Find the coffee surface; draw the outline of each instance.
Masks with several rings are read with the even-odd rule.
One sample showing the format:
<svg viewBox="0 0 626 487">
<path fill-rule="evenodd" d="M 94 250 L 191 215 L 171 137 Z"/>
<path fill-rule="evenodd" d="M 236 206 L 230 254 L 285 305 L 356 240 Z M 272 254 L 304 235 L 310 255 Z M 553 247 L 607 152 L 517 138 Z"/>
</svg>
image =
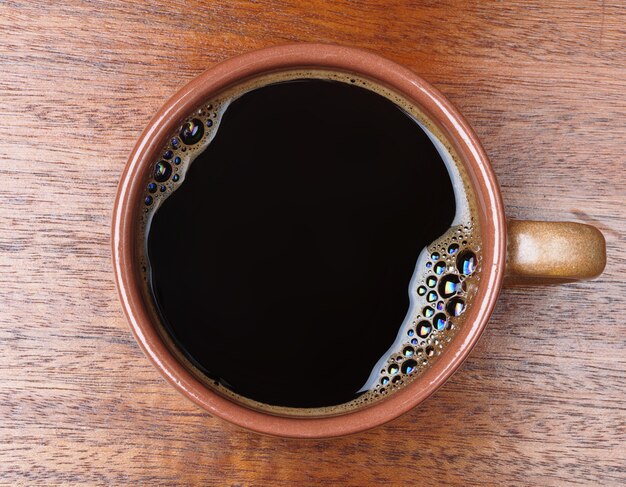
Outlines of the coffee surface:
<svg viewBox="0 0 626 487">
<path fill-rule="evenodd" d="M 244 397 L 272 405 L 306 408 L 346 403 L 357 397 L 378 361 L 395 339 L 409 307 L 408 286 L 420 251 L 449 229 L 455 214 L 454 191 L 446 168 L 434 145 L 414 120 L 386 98 L 358 86 L 326 80 L 299 80 L 268 85 L 248 92 L 230 104 L 211 143 L 191 165 L 182 184 L 156 211 L 149 230 L 148 249 L 154 298 L 166 328 L 189 359 L 209 377 Z"/>
</svg>

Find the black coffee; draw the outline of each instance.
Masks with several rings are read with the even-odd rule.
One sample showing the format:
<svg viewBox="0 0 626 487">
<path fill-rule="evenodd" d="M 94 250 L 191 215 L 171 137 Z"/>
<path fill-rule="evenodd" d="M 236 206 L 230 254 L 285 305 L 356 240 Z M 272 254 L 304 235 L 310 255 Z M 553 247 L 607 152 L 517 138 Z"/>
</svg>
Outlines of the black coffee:
<svg viewBox="0 0 626 487">
<path fill-rule="evenodd" d="M 448 259 L 430 255 L 425 272 L 435 280 L 409 288 L 421 252 L 450 229 L 456 214 L 455 193 L 449 172 L 437 149 L 417 122 L 388 98 L 353 83 L 307 78 L 271 84 L 246 92 L 219 110 L 211 105 L 185 123 L 157 164 L 146 194 L 146 207 L 156 209 L 146 232 L 152 296 L 164 328 L 187 359 L 217 386 L 244 398 L 274 406 L 316 408 L 349 403 L 374 388 L 380 389 L 403 374 L 409 374 L 437 351 L 431 333 L 444 331 L 450 316 L 455 316 L 454 299 L 460 300 L 459 315 L 464 307 L 461 280 L 474 271 L 475 254 L 465 255 L 459 266 L 471 266 L 470 272 L 455 269 L 455 257 L 468 241 L 459 241 L 451 252 L 451 240 L 441 249 Z M 431 312 L 418 306 L 417 316 L 406 326 L 411 293 L 429 305 Z M 183 172 L 185 158 L 203 141 L 205 148 Z M 401 335 L 404 342 L 396 355 L 384 356 Z"/>
</svg>

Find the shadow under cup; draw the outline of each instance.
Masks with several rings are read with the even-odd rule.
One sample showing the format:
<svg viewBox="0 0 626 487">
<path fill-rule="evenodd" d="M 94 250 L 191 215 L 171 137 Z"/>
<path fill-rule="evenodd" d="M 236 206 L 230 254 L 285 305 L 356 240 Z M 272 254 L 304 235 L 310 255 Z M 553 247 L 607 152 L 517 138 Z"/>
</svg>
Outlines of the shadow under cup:
<svg viewBox="0 0 626 487">
<path fill-rule="evenodd" d="M 263 433 L 297 437 L 322 437 L 343 435 L 366 429 L 393 419 L 423 401 L 458 368 L 477 340 L 491 314 L 502 283 L 504 269 L 506 224 L 498 186 L 488 161 L 476 137 L 461 116 L 435 89 L 403 67 L 365 51 L 326 45 L 294 45 L 255 51 L 220 63 L 189 83 L 165 104 L 143 132 L 131 155 L 120 183 L 113 219 L 113 252 L 116 280 L 123 307 L 135 337 L 145 353 L 166 379 L 185 395 L 209 412 L 238 425 Z M 145 288 L 140 249 L 144 242 L 138 232 L 147 178 L 167 141 L 194 109 L 233 86 L 262 75 L 306 69 L 353 74 L 397 94 L 417 108 L 430 128 L 448 147 L 457 160 L 475 201 L 474 215 L 480 228 L 480 283 L 464 316 L 464 322 L 436 360 L 409 384 L 378 401 L 331 415 L 303 415 L 275 408 L 262 410 L 229 397 L 209 386 L 203 378 L 175 349 L 161 330 Z"/>
</svg>

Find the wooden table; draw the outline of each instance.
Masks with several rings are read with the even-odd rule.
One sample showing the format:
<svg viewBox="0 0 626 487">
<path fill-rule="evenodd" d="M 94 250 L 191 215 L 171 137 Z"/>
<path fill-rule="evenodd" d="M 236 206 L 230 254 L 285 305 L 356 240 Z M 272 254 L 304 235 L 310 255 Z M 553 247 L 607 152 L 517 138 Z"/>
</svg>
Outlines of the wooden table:
<svg viewBox="0 0 626 487">
<path fill-rule="evenodd" d="M 615 1 L 485 2 L 302 1 L 179 1 L 149 2 L 9 0 L 0 3 L 0 483 L 8 485 L 58 484 L 343 485 L 443 484 L 618 485 L 626 483 L 626 224 L 625 220 L 626 8 Z M 217 61 L 254 48 L 297 41 L 334 42 L 371 49 L 415 70 L 441 90 L 463 112 L 481 138 L 500 179 L 509 217 L 588 222 L 604 230 L 608 247 L 608 269 L 597 281 L 552 287 L 505 289 L 481 342 L 459 372 L 425 404 L 387 425 L 352 437 L 322 441 L 298 441 L 264 437 L 236 429 L 203 412 L 168 386 L 138 349 L 124 319 L 113 282 L 110 252 L 110 218 L 117 182 L 133 143 L 156 109 L 181 86 Z"/>
</svg>

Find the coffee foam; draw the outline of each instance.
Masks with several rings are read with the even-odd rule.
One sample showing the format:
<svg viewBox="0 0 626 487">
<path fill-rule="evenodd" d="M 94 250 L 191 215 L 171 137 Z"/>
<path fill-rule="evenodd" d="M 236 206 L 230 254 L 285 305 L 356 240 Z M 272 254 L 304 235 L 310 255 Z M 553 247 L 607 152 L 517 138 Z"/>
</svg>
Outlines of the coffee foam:
<svg viewBox="0 0 626 487">
<path fill-rule="evenodd" d="M 290 70 L 265 75 L 246 80 L 223 91 L 203 104 L 186 118 L 176 132 L 171 134 L 146 182 L 143 205 L 140 209 L 138 239 L 139 258 L 145 284 L 144 296 L 162 338 L 176 358 L 202 382 L 217 392 L 252 408 L 279 415 L 316 417 L 341 414 L 370 405 L 412 382 L 428 367 L 435 362 L 464 322 L 464 312 L 456 316 L 453 307 L 464 310 L 471 305 L 480 277 L 480 243 L 476 204 L 467 172 L 452 147 L 433 123 L 413 103 L 394 91 L 353 74 L 323 70 Z M 363 394 L 351 402 L 334 406 L 303 409 L 268 405 L 240 396 L 221 384 L 206 377 L 175 345 L 162 324 L 150 291 L 151 284 L 150 267 L 147 255 L 147 237 L 152 218 L 160 206 L 183 182 L 188 169 L 193 162 L 209 145 L 217 133 L 222 117 L 232 102 L 247 92 L 272 83 L 310 78 L 331 80 L 360 86 L 385 97 L 404 110 L 423 129 L 437 149 L 445 164 L 452 182 L 456 201 L 456 212 L 451 228 L 420 252 L 408 289 L 410 303 L 408 311 L 394 342 L 381 358 L 360 390 Z M 184 144 L 182 127 L 193 121 L 200 122 L 204 131 L 195 143 Z M 474 257 L 472 273 L 463 274 L 457 259 L 469 251 Z M 450 296 L 444 295 L 446 285 L 455 292 Z"/>
</svg>

